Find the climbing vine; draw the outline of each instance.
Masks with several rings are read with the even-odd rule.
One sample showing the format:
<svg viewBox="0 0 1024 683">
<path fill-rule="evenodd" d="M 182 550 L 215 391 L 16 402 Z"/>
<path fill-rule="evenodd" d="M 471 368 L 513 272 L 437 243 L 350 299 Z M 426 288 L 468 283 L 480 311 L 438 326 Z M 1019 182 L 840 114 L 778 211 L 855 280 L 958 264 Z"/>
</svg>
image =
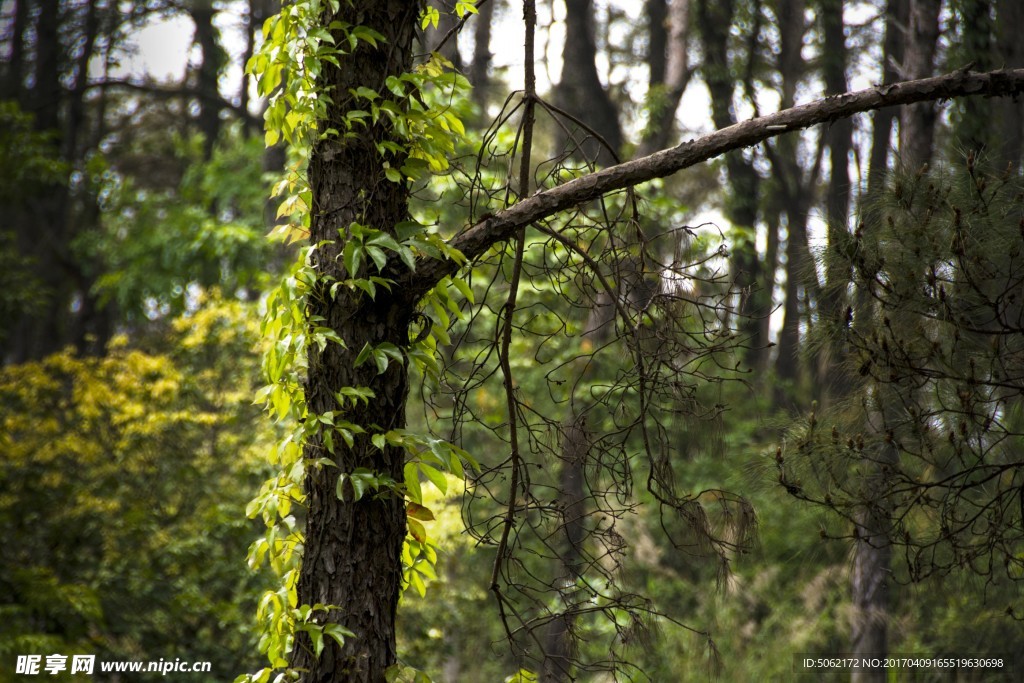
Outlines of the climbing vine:
<svg viewBox="0 0 1024 683">
<path fill-rule="evenodd" d="M 329 243 L 304 245 L 288 272 L 266 298 L 261 330 L 265 343 L 263 369 L 267 383 L 256 395 L 278 425 L 280 438 L 270 458 L 275 470 L 246 510 L 248 517 L 262 517 L 267 532 L 250 547 L 248 562 L 253 568 L 268 564 L 281 579 L 280 587 L 265 594 L 259 602 L 260 648 L 270 665 L 236 680 L 257 683 L 295 679 L 299 673 L 287 668 L 298 632 L 306 632 L 318 658 L 329 638 L 341 645 L 354 633 L 342 625 L 319 618 L 337 606 L 299 604 L 297 586 L 304 539 L 294 511 L 305 504 L 304 482 L 309 468 L 337 469 L 337 449 L 352 448 L 357 437 L 368 436 L 374 448 L 399 447 L 407 453 L 402 482 L 366 467 L 337 473 L 336 494 L 340 500 L 356 502 L 365 496 L 400 495 L 406 500 L 407 533 L 402 553 L 403 586 L 425 596 L 427 581 L 436 578 L 437 548 L 427 528 L 434 517 L 422 487 L 430 484 L 444 495 L 449 484 L 445 472 L 460 478 L 478 465 L 466 451 L 446 441 L 402 429 L 385 430 L 348 419 L 353 409 L 375 397 L 371 387 L 346 385 L 335 392 L 335 409 L 311 415 L 304 391 L 308 347 L 349 346 L 325 320 L 310 314 L 309 302 L 315 297 L 337 298 L 341 292 L 371 300 L 393 289 L 397 265 L 412 270 L 422 259 L 450 259 L 461 265 L 466 260 L 429 226 L 410 220 L 384 230 L 354 222 L 339 232 L 336 244 L 347 277 L 337 278 L 318 271 L 316 253 Z M 454 103 L 465 97 L 469 84 L 436 52 L 409 72 L 388 78 L 381 90 L 360 86 L 347 93 L 358 106 L 350 107 L 341 121 L 327 121 L 327 105 L 338 93 L 318 91 L 316 82 L 327 64 L 338 66 L 363 43 L 376 48 L 387 39 L 372 28 L 335 21 L 321 25 L 326 8 L 333 17 L 340 8 L 339 0 L 295 0 L 264 24 L 262 47 L 247 65 L 261 95 L 267 99 L 265 144 L 286 144 L 291 162 L 272 192 L 280 201 L 273 238 L 288 243 L 308 240 L 315 201 L 305 172 L 313 146 L 323 140 L 357 137 L 383 121 L 394 134 L 376 144 L 387 182 L 423 186 L 450 168 L 448 160 L 466 132 Z M 438 348 L 451 342 L 447 331 L 462 315 L 460 296 L 472 301 L 473 291 L 463 278 L 449 275 L 423 298 L 406 346 L 386 341 L 353 349 L 353 368 L 367 365 L 382 374 L 395 362 L 436 381 L 441 372 Z M 424 673 L 392 666 L 393 679 L 429 681 Z M 460 17 L 476 11 L 472 2 L 458 2 L 455 11 Z M 324 456 L 312 458 L 303 446 L 315 440 Z M 437 9 L 424 12 L 422 26 L 438 23 Z"/>
</svg>

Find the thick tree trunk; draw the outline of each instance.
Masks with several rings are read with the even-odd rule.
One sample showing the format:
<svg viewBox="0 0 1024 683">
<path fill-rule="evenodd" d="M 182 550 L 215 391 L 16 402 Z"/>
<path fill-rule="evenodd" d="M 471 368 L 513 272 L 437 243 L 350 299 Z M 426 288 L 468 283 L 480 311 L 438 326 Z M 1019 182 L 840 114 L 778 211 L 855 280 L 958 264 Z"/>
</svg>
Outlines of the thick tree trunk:
<svg viewBox="0 0 1024 683">
<path fill-rule="evenodd" d="M 298 587 L 298 603 L 339 606 L 317 619 L 340 623 L 356 633 L 341 648 L 328 639 L 322 657 L 315 657 L 308 635 L 297 636 L 291 666 L 303 671 L 303 683 L 382 683 L 386 668 L 396 661 L 395 619 L 402 578 L 401 548 L 407 528 L 403 495 L 385 489 L 354 502 L 351 494 L 341 501 L 335 491 L 339 475 L 362 466 L 401 483 L 405 452 L 398 448 L 375 449 L 368 434 L 357 437 L 354 446 L 347 449 L 339 438 L 334 456 L 326 451 L 321 438 L 306 444 L 306 458 L 333 457 L 338 468 L 309 468 L 306 483 L 308 508 L 305 547 Z M 405 365 L 393 362 L 379 375 L 373 362 L 354 368 L 353 360 L 364 344 L 394 343 L 400 347 L 408 346 L 408 325 L 413 303 L 398 290 L 390 295 L 382 291 L 375 300 L 342 287 L 334 299 L 324 289 L 309 300 L 309 315 L 320 317 L 346 341 L 347 349 L 332 343 L 322 350 L 311 344 L 306 395 L 310 416 L 339 409 L 334 393 L 346 386 L 370 388 L 375 394 L 368 404 L 346 411 L 343 418 L 374 432 L 404 427 L 409 374 Z M 314 204 L 310 240 L 314 246 L 326 240 L 312 259 L 319 276 L 340 279 L 367 274 L 346 274 L 340 261 L 341 240 L 353 222 L 393 233 L 395 224 L 408 219 L 408 190 L 404 183 L 388 182 L 376 144 L 394 136 L 384 120 L 366 134 L 347 138 L 330 136 L 314 145 L 309 171 Z M 341 4 L 338 17 L 325 10 L 324 27 L 334 20 L 371 27 L 387 38 L 377 49 L 364 42 L 336 68 L 326 66 L 317 87 L 335 94 L 322 127 L 343 119 L 346 111 L 356 106 L 348 92 L 367 83 L 383 89 L 386 78 L 410 70 L 415 24 L 422 5 L 404 0 L 363 0 Z"/>
<path fill-rule="evenodd" d="M 68 191 L 64 184 L 52 183 L 27 197 L 15 198 L 14 205 L 5 211 L 6 222 L 14 231 L 19 252 L 32 267 L 43 301 L 13 320 L 3 357 L 5 363 L 18 363 L 43 357 L 58 350 L 71 341 L 67 323 L 67 310 L 73 291 L 72 278 L 66 269 L 70 263 L 67 218 Z M 62 48 L 59 3 L 55 0 L 43 0 L 35 24 L 35 38 L 30 69 L 34 80 L 23 98 L 27 112 L 33 115 L 36 130 L 54 134 L 52 153 L 54 158 L 60 157 L 63 145 L 60 115 L 63 91 L 60 79 Z"/>
</svg>

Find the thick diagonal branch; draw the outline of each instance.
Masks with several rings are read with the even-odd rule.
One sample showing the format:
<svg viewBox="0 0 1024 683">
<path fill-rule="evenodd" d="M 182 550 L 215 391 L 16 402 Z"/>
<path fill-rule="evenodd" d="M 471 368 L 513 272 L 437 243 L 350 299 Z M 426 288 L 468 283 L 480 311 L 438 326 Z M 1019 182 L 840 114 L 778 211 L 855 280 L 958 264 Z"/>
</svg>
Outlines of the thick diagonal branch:
<svg viewBox="0 0 1024 683">
<path fill-rule="evenodd" d="M 675 173 L 733 150 L 749 147 L 775 136 L 885 107 L 966 96 L 1015 96 L 1024 92 L 1024 69 L 1008 69 L 981 73 L 957 72 L 941 76 L 904 82 L 837 95 L 736 124 L 671 148 L 600 170 L 558 186 L 538 192 L 512 206 L 474 224 L 453 238 L 451 244 L 472 261 L 495 244 L 509 239 L 520 228 L 602 195 Z M 454 261 L 426 260 L 418 264 L 416 272 L 409 272 L 398 278 L 406 296 L 418 299 L 443 277 L 457 270 L 458 266 Z"/>
</svg>

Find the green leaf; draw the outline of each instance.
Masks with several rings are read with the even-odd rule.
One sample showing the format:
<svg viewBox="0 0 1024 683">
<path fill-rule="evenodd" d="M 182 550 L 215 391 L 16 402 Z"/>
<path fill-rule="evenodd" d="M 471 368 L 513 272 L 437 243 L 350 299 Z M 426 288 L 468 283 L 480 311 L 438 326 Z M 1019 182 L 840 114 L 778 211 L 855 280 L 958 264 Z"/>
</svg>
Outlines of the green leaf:
<svg viewBox="0 0 1024 683">
<path fill-rule="evenodd" d="M 474 296 L 472 289 L 466 280 L 460 277 L 451 277 L 452 283 L 465 298 L 469 304 L 475 303 Z"/>
<path fill-rule="evenodd" d="M 360 351 L 353 363 L 353 367 L 359 367 L 367 361 L 373 354 L 374 348 L 367 342 Z"/>
<path fill-rule="evenodd" d="M 346 243 L 343 253 L 343 259 L 344 265 L 349 276 L 353 278 L 357 276 L 359 268 L 362 262 L 363 254 L 363 247 L 355 240 L 351 240 Z"/>
<path fill-rule="evenodd" d="M 423 463 L 419 463 L 419 468 L 426 478 L 433 483 L 436 488 L 443 494 L 447 494 L 447 480 L 442 472 L 430 465 Z"/>
<path fill-rule="evenodd" d="M 323 634 L 335 640 L 339 646 L 343 646 L 346 638 L 355 637 L 355 633 L 339 624 L 335 623 L 328 623 L 323 628 Z"/>
<path fill-rule="evenodd" d="M 393 251 L 400 251 L 400 244 L 389 234 L 381 232 L 365 242 L 369 245 L 373 245 L 383 247 Z"/>
<path fill-rule="evenodd" d="M 387 369 L 389 362 L 387 355 L 376 348 L 373 353 L 374 360 L 378 370 L 378 374 L 383 374 Z"/>
<path fill-rule="evenodd" d="M 313 642 L 316 657 L 319 658 L 322 653 L 324 646 L 323 630 L 319 628 L 315 628 L 311 626 L 305 630 L 307 630 Z"/>
<path fill-rule="evenodd" d="M 427 535 L 425 528 L 422 523 L 413 518 L 407 518 L 407 522 L 410 534 L 414 539 L 420 543 L 426 543 Z"/>
<path fill-rule="evenodd" d="M 360 86 L 351 91 L 355 96 L 364 98 L 370 101 L 373 101 L 379 98 L 379 94 L 374 90 L 365 86 Z"/>
<path fill-rule="evenodd" d="M 409 462 L 404 467 L 404 481 L 408 497 L 414 502 L 418 504 L 422 504 L 422 493 L 419 479 L 419 475 L 417 463 L 413 462 Z"/>
<path fill-rule="evenodd" d="M 421 597 L 425 597 L 426 591 L 426 587 L 420 575 L 413 571 L 409 576 L 409 581 L 411 585 Z"/>
<path fill-rule="evenodd" d="M 364 248 L 376 265 L 379 272 L 383 271 L 387 262 L 387 256 L 385 252 L 377 246 L 368 245 Z"/>
</svg>

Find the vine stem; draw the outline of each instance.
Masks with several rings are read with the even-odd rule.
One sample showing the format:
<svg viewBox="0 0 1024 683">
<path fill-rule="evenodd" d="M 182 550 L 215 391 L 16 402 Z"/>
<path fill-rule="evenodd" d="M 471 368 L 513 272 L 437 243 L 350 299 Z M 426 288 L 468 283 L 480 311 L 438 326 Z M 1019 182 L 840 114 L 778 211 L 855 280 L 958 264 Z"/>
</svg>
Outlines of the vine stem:
<svg viewBox="0 0 1024 683">
<path fill-rule="evenodd" d="M 518 439 L 518 420 L 514 381 L 510 363 L 510 350 L 513 328 L 513 321 L 523 262 L 525 225 L 515 233 L 515 251 L 508 298 L 504 306 L 499 358 L 503 379 L 509 421 L 511 476 L 509 497 L 503 521 L 503 526 L 492 570 L 490 589 L 495 593 L 504 622 L 504 605 L 498 581 L 502 565 L 508 550 L 509 539 L 516 515 L 516 501 L 520 484 L 519 475 L 522 463 Z M 534 122 L 534 108 L 536 97 L 536 81 L 534 59 L 535 46 L 536 12 L 534 0 L 523 0 L 523 10 L 525 30 L 524 51 L 524 113 L 520 128 L 522 135 L 519 175 L 519 197 L 528 197 L 530 190 L 532 141 Z"/>
</svg>

